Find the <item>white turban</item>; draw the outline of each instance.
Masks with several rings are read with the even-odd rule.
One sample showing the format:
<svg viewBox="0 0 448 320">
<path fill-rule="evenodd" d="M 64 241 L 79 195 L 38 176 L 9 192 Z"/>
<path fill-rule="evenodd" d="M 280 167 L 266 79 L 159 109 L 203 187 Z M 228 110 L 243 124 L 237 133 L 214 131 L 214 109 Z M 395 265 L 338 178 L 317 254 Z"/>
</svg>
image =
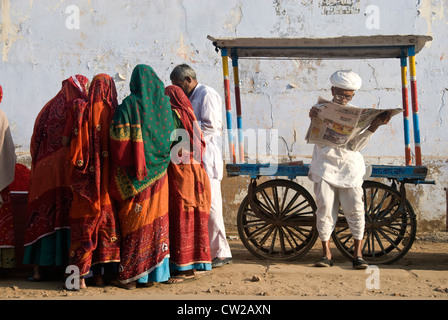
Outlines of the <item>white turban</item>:
<svg viewBox="0 0 448 320">
<path fill-rule="evenodd" d="M 341 70 L 336 72 L 331 76 L 330 80 L 333 86 L 346 90 L 353 91 L 358 90 L 361 88 L 362 84 L 362 80 L 359 75 L 358 75 L 350 70 Z"/>
</svg>

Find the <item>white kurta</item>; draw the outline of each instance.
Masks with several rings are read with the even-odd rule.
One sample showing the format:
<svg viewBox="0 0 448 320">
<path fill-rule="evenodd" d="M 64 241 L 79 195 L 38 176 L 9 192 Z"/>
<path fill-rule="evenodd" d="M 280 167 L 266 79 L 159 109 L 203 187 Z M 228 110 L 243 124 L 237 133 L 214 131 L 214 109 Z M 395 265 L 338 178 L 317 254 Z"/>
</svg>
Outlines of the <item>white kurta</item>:
<svg viewBox="0 0 448 320">
<path fill-rule="evenodd" d="M 309 176 L 311 181 L 316 182 L 322 179 L 334 186 L 342 188 L 361 187 L 363 183 L 363 178 L 366 172 L 364 159 L 360 151 L 366 146 L 370 139 L 372 132 L 367 130 L 350 141 L 347 145 L 335 148 L 324 145 L 315 145 L 313 153 Z"/>
<path fill-rule="evenodd" d="M 205 169 L 210 179 L 222 180 L 223 176 L 222 138 L 222 127 L 223 123 L 222 116 L 222 100 L 219 94 L 214 89 L 204 85 L 198 84 L 189 98 L 193 108 L 196 117 L 199 122 L 206 144 L 206 148 L 203 160 Z"/>
<path fill-rule="evenodd" d="M 341 204 L 354 238 L 358 240 L 362 239 L 365 225 L 364 216 L 364 209 L 362 199 L 362 186 L 366 170 L 364 159 L 360 151 L 366 146 L 370 139 L 372 132 L 366 130 L 343 146 L 334 148 L 324 145 L 315 145 L 309 173 L 309 179 L 315 183 L 315 192 L 317 205 L 316 216 L 316 224 L 321 241 L 328 241 L 334 229 L 340 204 Z"/>
<path fill-rule="evenodd" d="M 230 249 L 226 237 L 224 222 L 223 217 L 221 187 L 221 181 L 223 177 L 222 137 L 222 100 L 219 94 L 212 88 L 204 85 L 198 84 L 189 98 L 193 108 L 196 117 L 200 124 L 206 144 L 206 149 L 203 158 L 204 167 L 210 180 L 211 188 L 211 208 L 209 222 L 209 234 L 211 254 L 211 258 L 228 258 L 232 257 Z"/>
</svg>

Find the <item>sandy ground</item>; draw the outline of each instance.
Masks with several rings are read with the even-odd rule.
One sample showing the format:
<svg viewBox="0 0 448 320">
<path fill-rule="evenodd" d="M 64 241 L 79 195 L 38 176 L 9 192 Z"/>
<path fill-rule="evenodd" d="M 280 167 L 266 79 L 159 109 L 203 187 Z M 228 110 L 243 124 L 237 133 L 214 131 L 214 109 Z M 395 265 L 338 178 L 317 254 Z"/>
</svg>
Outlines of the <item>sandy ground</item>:
<svg viewBox="0 0 448 320">
<path fill-rule="evenodd" d="M 62 289 L 62 280 L 58 279 L 45 282 L 32 283 L 25 280 L 29 270 L 16 271 L 0 281 L 0 299 L 5 300 L 43 300 L 90 300 L 94 299 L 109 300 L 144 300 L 255 300 L 331 299 L 448 299 L 448 233 L 443 232 L 438 235 L 419 236 L 410 251 L 404 258 L 392 265 L 379 267 L 377 271 L 353 270 L 351 264 L 334 248 L 333 252 L 335 264 L 332 268 L 315 268 L 312 263 L 320 257 L 321 251 L 319 243 L 304 257 L 297 261 L 284 263 L 260 260 L 250 254 L 238 239 L 229 241 L 233 254 L 233 264 L 215 269 L 210 272 L 198 275 L 196 281 L 173 285 L 157 284 L 151 288 L 127 290 L 111 286 L 101 288 L 92 287 L 76 292 L 69 292 Z M 378 274 L 377 282 L 370 281 Z M 373 283 L 380 286 L 372 289 Z"/>
</svg>

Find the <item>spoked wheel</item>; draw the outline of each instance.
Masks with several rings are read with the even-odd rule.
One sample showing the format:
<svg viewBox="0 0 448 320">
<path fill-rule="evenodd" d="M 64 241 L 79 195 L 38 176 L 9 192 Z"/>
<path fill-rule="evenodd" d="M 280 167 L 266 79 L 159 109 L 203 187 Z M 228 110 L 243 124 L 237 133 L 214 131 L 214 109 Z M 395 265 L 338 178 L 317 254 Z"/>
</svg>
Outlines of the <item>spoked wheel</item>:
<svg viewBox="0 0 448 320">
<path fill-rule="evenodd" d="M 313 246 L 317 238 L 317 232 L 315 227 L 314 214 L 316 207 L 314 200 L 305 188 L 291 181 L 278 179 L 266 182 L 254 188 L 252 184 L 249 188 L 249 194 L 244 199 L 239 209 L 237 218 L 239 235 L 246 248 L 254 255 L 259 258 L 287 261 L 296 259 L 310 250 Z"/>
<path fill-rule="evenodd" d="M 397 261 L 403 257 L 410 249 L 415 239 L 416 233 L 416 217 L 411 205 L 406 199 L 403 200 L 400 192 L 393 188 L 378 182 L 366 181 L 363 186 L 364 192 L 364 199 L 366 226 L 363 244 L 363 256 L 365 260 L 372 264 L 389 264 Z M 354 244 L 348 225 L 344 217 L 340 216 L 334 233 L 333 234 L 333 239 L 338 249 L 349 259 L 353 258 Z"/>
</svg>

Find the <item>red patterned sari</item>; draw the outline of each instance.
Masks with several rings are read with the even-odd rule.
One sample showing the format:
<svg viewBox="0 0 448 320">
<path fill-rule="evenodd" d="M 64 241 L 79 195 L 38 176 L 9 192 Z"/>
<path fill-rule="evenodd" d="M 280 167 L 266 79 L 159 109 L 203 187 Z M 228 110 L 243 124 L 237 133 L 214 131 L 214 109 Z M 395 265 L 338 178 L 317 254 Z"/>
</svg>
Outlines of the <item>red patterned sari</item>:
<svg viewBox="0 0 448 320">
<path fill-rule="evenodd" d="M 120 242 L 116 222 L 116 214 L 109 193 L 111 162 L 109 154 L 109 126 L 117 105 L 117 94 L 113 79 L 109 75 L 99 74 L 93 79 L 90 87 L 88 100 L 79 100 L 75 102 L 71 137 L 70 162 L 72 169 L 70 184 L 73 191 L 73 199 L 70 212 L 71 242 L 70 253 L 70 263 L 79 267 L 81 276 L 88 274 L 91 266 L 100 263 L 120 262 Z"/>
<path fill-rule="evenodd" d="M 0 209 L 0 249 L 7 248 L 14 248 L 15 246 L 14 229 L 14 225 L 12 207 L 12 202 L 10 192 L 10 187 L 5 187 L 0 193 L 1 200 Z M 0 265 L 1 268 L 1 262 Z"/>
<path fill-rule="evenodd" d="M 211 202 L 211 193 L 209 179 L 202 164 L 202 154 L 205 148 L 205 144 L 190 102 L 182 90 L 176 86 L 168 86 L 165 92 L 169 97 L 177 129 L 184 129 L 184 135 L 188 134 L 188 141 L 182 141 L 172 147 L 171 163 L 168 168 L 168 176 L 170 196 L 169 207 L 171 269 L 182 271 L 194 269 L 205 270 L 211 270 L 211 263 L 208 224 Z M 184 148 L 178 148 L 183 144 Z"/>
<path fill-rule="evenodd" d="M 28 195 L 27 216 L 24 244 L 25 248 L 24 255 L 24 264 L 31 264 L 43 266 L 58 265 L 68 264 L 69 232 L 69 214 L 72 198 L 72 194 L 69 184 L 69 165 L 67 161 L 68 148 L 63 146 L 62 141 L 65 126 L 72 110 L 74 101 L 81 98 L 87 98 L 87 91 L 88 79 L 80 74 L 64 80 L 60 92 L 42 108 L 36 119 L 30 145 L 30 150 L 32 159 L 31 168 L 31 181 Z"/>
</svg>

